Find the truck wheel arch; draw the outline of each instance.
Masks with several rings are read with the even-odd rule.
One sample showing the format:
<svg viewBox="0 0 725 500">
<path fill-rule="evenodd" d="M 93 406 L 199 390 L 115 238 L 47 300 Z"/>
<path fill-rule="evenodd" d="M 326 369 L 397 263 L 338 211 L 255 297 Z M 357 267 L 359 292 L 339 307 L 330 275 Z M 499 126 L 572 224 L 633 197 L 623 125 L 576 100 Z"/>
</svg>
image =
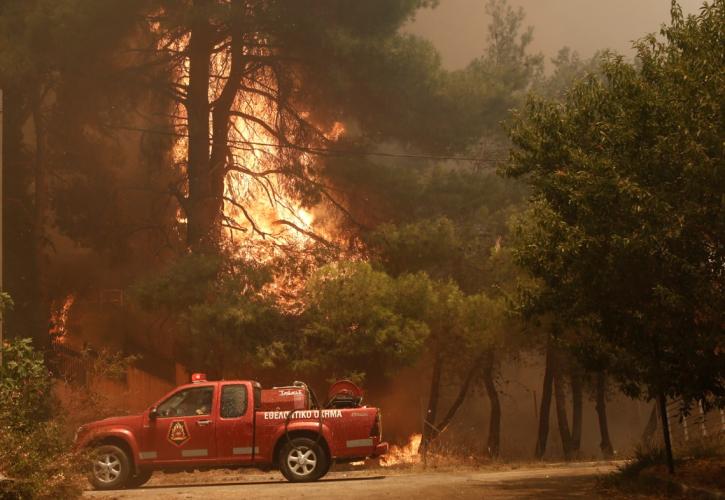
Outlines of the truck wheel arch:
<svg viewBox="0 0 725 500">
<path fill-rule="evenodd" d="M 106 445 L 112 445 L 121 448 L 127 455 L 130 462 L 132 474 L 137 467 L 137 458 L 134 453 L 132 445 L 127 440 L 120 436 L 114 435 L 108 435 L 106 436 L 102 436 L 89 442 L 85 449 L 91 450 L 99 446 Z"/>
<path fill-rule="evenodd" d="M 324 436 L 313 430 L 308 430 L 303 429 L 299 430 L 292 430 L 288 433 L 290 440 L 299 437 L 305 437 L 317 441 L 319 436 L 319 444 L 327 456 L 329 462 L 332 462 L 332 458 L 329 446 Z M 287 434 L 283 433 L 279 438 L 275 444 L 272 456 L 273 466 L 279 466 L 278 459 L 279 454 L 282 448 L 287 441 Z"/>
</svg>

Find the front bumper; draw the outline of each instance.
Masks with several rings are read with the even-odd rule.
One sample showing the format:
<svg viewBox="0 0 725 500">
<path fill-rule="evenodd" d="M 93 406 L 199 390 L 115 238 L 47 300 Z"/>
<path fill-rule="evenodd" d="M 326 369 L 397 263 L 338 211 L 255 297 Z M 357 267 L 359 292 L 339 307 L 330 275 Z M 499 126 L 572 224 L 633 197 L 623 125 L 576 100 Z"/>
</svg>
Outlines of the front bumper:
<svg viewBox="0 0 725 500">
<path fill-rule="evenodd" d="M 389 446 L 387 442 L 383 442 L 376 445 L 374 451 L 372 455 L 372 457 L 378 457 L 387 454 L 389 449 Z"/>
</svg>

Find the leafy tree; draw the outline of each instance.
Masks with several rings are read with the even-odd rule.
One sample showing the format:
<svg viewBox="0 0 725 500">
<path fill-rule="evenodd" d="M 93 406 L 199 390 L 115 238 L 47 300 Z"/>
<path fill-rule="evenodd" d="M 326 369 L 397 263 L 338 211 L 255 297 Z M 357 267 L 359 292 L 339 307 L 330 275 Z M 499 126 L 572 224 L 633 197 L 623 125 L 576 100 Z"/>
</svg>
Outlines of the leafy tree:
<svg viewBox="0 0 725 500">
<path fill-rule="evenodd" d="M 431 384 L 421 451 L 448 425 L 473 385 L 482 381 L 491 400 L 491 413 L 488 449 L 493 456 L 499 452 L 500 408 L 495 382 L 498 356 L 504 357 L 505 347 L 515 344 L 512 325 L 493 327 L 489 325 L 501 323 L 505 308 L 503 299 L 510 291 L 518 273 L 503 249 L 508 231 L 506 222 L 525 198 L 525 188 L 522 184 L 499 179 L 488 167 L 497 160 L 496 152 L 504 147 L 506 140 L 498 126 L 509 110 L 523 99 L 526 92 L 539 77 L 543 61 L 542 56 L 530 54 L 531 30 L 522 30 L 524 11 L 512 9 L 505 1 L 491 1 L 487 8 L 491 18 L 487 51 L 455 75 L 462 89 L 467 86 L 474 91 L 481 110 L 478 143 L 468 147 L 482 157 L 480 164 L 372 163 L 339 162 L 332 178 L 346 189 L 352 185 L 353 200 L 364 199 L 368 202 L 359 206 L 366 211 L 358 216 L 362 222 L 375 228 L 363 237 L 372 261 L 394 276 L 423 271 L 438 282 L 430 303 L 428 351 L 431 362 Z M 439 420 L 438 409 L 443 377 L 456 380 L 460 385 L 449 411 Z M 465 322 L 470 303 L 479 303 L 482 307 L 479 327 Z M 471 355 L 462 362 L 460 346 L 465 346 Z M 357 211 L 353 203 L 350 210 L 355 218 Z"/>
<path fill-rule="evenodd" d="M 433 301 L 427 315 L 432 326 L 432 340 L 429 347 L 434 360 L 429 400 L 420 452 L 425 453 L 432 443 L 451 423 L 470 390 L 477 380 L 482 380 L 491 405 L 487 451 L 492 458 L 498 456 L 500 449 L 501 409 L 496 382 L 496 352 L 501 353 L 511 326 L 506 322 L 504 305 L 482 293 L 465 296 L 451 283 L 438 284 Z M 438 411 L 441 382 L 445 368 L 452 376 L 460 378 L 461 382 L 455 398 L 443 418 L 438 419 Z"/>
<path fill-rule="evenodd" d="M 536 458 L 542 458 L 545 454 L 548 437 L 550 413 L 552 398 L 555 402 L 557 421 L 565 458 L 571 458 L 580 451 L 583 408 L 583 393 L 585 385 L 591 385 L 597 402 L 597 408 L 602 436 L 601 450 L 606 457 L 611 456 L 613 451 L 608 431 L 606 412 L 606 364 L 601 356 L 596 360 L 587 363 L 588 371 L 578 362 L 568 344 L 554 335 L 555 329 L 544 320 L 544 328 L 532 328 L 538 335 L 530 335 L 528 348 L 535 348 L 544 352 L 545 362 L 539 424 L 535 454 Z M 583 60 L 578 53 L 565 46 L 551 61 L 553 65 L 553 72 L 549 75 L 538 75 L 532 87 L 532 92 L 549 99 L 563 100 L 575 82 L 588 76 L 597 75 L 599 62 L 603 55 L 599 52 L 589 59 Z M 566 388 L 569 388 L 572 396 L 572 424 L 570 429 L 566 408 Z M 524 308 L 523 313 L 531 324 L 535 314 L 534 310 Z M 598 372 L 589 376 L 591 370 Z"/>
<path fill-rule="evenodd" d="M 490 133 L 498 134 L 500 130 L 498 126 L 499 122 L 507 116 L 509 110 L 521 101 L 532 83 L 540 76 L 543 69 L 543 56 L 539 54 L 529 54 L 528 49 L 533 39 L 533 27 L 523 28 L 525 14 L 523 8 L 513 9 L 506 0 L 489 0 L 486 6 L 486 10 L 491 19 L 488 27 L 487 48 L 484 55 L 472 61 L 467 70 L 482 80 L 482 88 L 489 92 L 490 97 L 486 111 L 492 117 Z"/>
<path fill-rule="evenodd" d="M 109 234 L 118 234 L 113 202 L 111 165 L 116 165 L 117 154 L 99 151 L 99 143 L 109 142 L 103 133 L 101 120 L 109 121 L 125 106 L 119 96 L 128 92 L 114 73 L 117 50 L 134 25 L 136 8 L 142 1 L 36 0 L 22 1 L 10 0 L 0 4 L 0 85 L 4 93 L 4 148 L 5 170 L 4 199 L 11 209 L 6 210 L 6 228 L 15 238 L 5 240 L 6 258 L 15 264 L 7 268 L 6 285 L 16 299 L 16 310 L 8 317 L 9 329 L 31 333 L 39 349 L 46 345 L 50 299 L 48 279 L 52 229 L 56 227 L 86 243 L 91 241 L 106 249 L 113 245 Z M 89 227 L 103 234 L 90 234 Z M 62 196 L 71 190 L 75 197 Z M 66 206 L 60 200 L 73 202 Z"/>
<path fill-rule="evenodd" d="M 540 77 L 537 82 L 533 85 L 533 91 L 539 94 L 550 98 L 563 99 L 568 91 L 576 81 L 592 74 L 597 74 L 600 60 L 604 57 L 604 52 L 598 52 L 588 59 L 582 59 L 578 52 L 572 50 L 568 47 L 564 47 L 559 50 L 556 57 L 550 60 L 553 66 L 553 70 L 551 74 L 544 77 Z"/>
<path fill-rule="evenodd" d="M 246 4 L 240 0 L 224 2 L 198 0 L 187 2 L 157 1 L 149 16 L 157 41 L 158 60 L 168 68 L 164 95 L 173 97 L 176 116 L 182 116 L 175 131 L 187 137 L 175 195 L 186 219 L 187 244 L 196 252 L 217 251 L 222 226 L 265 233 L 250 210 L 250 192 L 236 193 L 224 184 L 229 177 L 241 178 L 262 189 L 273 201 L 284 194 L 292 194 L 308 206 L 333 198 L 320 175 L 324 157 L 337 142 L 326 133 L 337 121 L 357 131 L 349 147 L 392 139 L 437 151 L 460 149 L 477 131 L 469 127 L 472 107 L 458 109 L 462 99 L 474 100 L 476 96 L 449 81 L 456 78 L 442 70 L 439 57 L 429 43 L 396 31 L 419 8 L 431 4 L 424 0 L 407 0 L 362 2 L 313 0 Z M 247 151 L 263 156 L 263 165 L 256 165 Z M 242 222 L 224 212 L 225 204 L 239 214 Z M 441 125 L 438 117 L 447 112 L 451 123 Z"/>
<path fill-rule="evenodd" d="M 300 351 L 302 355 L 296 366 L 305 370 L 323 369 L 337 376 L 348 376 L 360 380 L 364 378 L 370 386 L 379 386 L 385 383 L 396 370 L 415 361 L 422 350 L 429 328 L 421 316 L 431 292 L 432 284 L 424 274 L 402 276 L 397 280 L 382 272 L 373 270 L 369 264 L 343 261 L 325 266 L 315 273 L 306 285 L 303 339 Z"/>
<path fill-rule="evenodd" d="M 157 276 L 140 281 L 134 288 L 133 295 L 143 308 L 175 316 L 180 331 L 175 343 L 175 354 L 190 366 L 196 366 L 217 375 L 251 375 L 254 368 L 272 367 L 284 357 L 283 342 L 289 329 L 288 318 L 276 305 L 272 297 L 263 290 L 271 281 L 272 275 L 269 266 L 257 265 L 229 257 L 191 255 L 176 262 Z"/>
<path fill-rule="evenodd" d="M 591 334 L 581 336 L 582 345 L 603 349 L 615 363 L 611 368 L 625 393 L 649 398 L 682 397 L 687 405 L 694 400 L 722 405 L 725 390 L 722 357 L 723 291 L 722 272 L 725 261 L 721 236 L 725 233 L 723 210 L 722 140 L 723 120 L 723 32 L 725 1 L 704 5 L 699 15 L 685 18 L 676 4 L 672 6 L 672 24 L 662 29 L 660 38 L 651 35 L 637 43 L 638 66 L 610 54 L 601 66 L 601 77 L 590 77 L 575 85 L 562 103 L 533 97 L 518 115 L 509 132 L 515 145 L 506 174 L 526 179 L 534 191 L 534 200 L 526 217 L 516 230 L 518 242 L 515 254 L 519 263 L 543 283 L 532 303 L 542 311 L 552 311 Z"/>
</svg>

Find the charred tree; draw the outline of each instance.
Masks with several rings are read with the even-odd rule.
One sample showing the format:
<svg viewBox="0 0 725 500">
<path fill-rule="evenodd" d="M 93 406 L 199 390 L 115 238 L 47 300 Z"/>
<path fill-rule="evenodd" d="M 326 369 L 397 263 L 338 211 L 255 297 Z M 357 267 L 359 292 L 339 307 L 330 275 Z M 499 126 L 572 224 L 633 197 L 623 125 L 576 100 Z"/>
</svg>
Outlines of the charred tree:
<svg viewBox="0 0 725 500">
<path fill-rule="evenodd" d="M 549 345 L 546 351 L 545 371 L 544 375 L 541 401 L 539 417 L 539 422 L 536 447 L 535 452 L 535 458 L 542 459 L 545 453 L 548 439 L 549 429 L 550 410 L 552 397 L 552 390 L 554 374 L 553 371 L 553 347 Z"/>
<path fill-rule="evenodd" d="M 600 432 L 600 448 L 605 459 L 613 456 L 614 452 L 609 432 L 606 408 L 606 377 L 605 373 L 600 371 L 596 375 L 596 385 L 595 389 L 596 397 L 596 403 L 595 405 L 598 417 Z"/>
<path fill-rule="evenodd" d="M 189 59 L 189 68 L 188 91 L 184 104 L 186 108 L 188 124 L 188 157 L 187 164 L 188 186 L 188 195 L 182 202 L 187 218 L 187 244 L 192 251 L 202 253 L 215 249 L 218 237 L 216 229 L 220 215 L 219 204 L 221 200 L 215 195 L 219 190 L 210 164 L 209 151 L 210 127 L 209 123 L 210 105 L 208 100 L 209 91 L 211 56 L 214 43 L 214 33 L 208 18 L 203 15 L 204 10 L 210 6 L 210 0 L 194 0 L 194 8 L 198 10 L 191 25 L 188 49 Z"/>
<path fill-rule="evenodd" d="M 486 357 L 484 362 L 483 379 L 491 408 L 490 412 L 489 429 L 487 447 L 490 457 L 494 458 L 499 456 L 500 450 L 501 409 L 499 397 L 495 383 L 494 372 L 495 354 L 492 350 Z"/>
</svg>

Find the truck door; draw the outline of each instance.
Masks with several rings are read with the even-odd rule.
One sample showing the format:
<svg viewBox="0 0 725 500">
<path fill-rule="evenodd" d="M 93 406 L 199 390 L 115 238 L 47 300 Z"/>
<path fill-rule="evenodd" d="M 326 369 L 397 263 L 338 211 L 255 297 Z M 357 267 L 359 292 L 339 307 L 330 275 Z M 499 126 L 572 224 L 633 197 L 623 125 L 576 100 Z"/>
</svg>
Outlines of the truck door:
<svg viewBox="0 0 725 500">
<path fill-rule="evenodd" d="M 215 395 L 215 385 L 199 385 L 199 386 L 183 388 L 173 394 L 157 406 L 157 418 L 150 422 L 150 439 L 154 444 L 152 449 L 157 453 L 156 461 L 169 463 L 198 462 L 211 461 L 216 459 L 216 446 L 214 421 Z"/>
<path fill-rule="evenodd" d="M 216 446 L 219 462 L 230 463 L 249 463 L 252 459 L 253 451 L 255 455 L 259 454 L 258 449 L 253 450 L 254 445 L 253 426 L 254 407 L 250 397 L 250 384 L 236 382 L 222 383 L 220 385 L 220 401 L 219 416 L 216 429 Z"/>
</svg>

